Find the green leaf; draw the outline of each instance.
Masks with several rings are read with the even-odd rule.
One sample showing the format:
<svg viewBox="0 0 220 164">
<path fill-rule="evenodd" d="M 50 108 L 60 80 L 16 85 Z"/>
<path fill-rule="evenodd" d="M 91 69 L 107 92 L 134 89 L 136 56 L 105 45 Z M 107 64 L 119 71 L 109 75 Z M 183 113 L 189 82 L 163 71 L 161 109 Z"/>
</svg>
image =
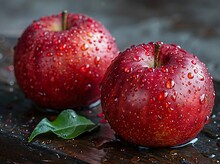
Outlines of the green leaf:
<svg viewBox="0 0 220 164">
<path fill-rule="evenodd" d="M 72 139 L 76 137 L 85 132 L 89 132 L 95 129 L 98 125 L 94 124 L 93 122 L 82 116 L 76 114 L 73 110 L 69 109 L 62 111 L 55 120 L 51 122 L 46 118 L 42 119 L 35 128 L 31 134 L 28 140 L 28 142 L 30 142 L 38 135 L 45 133 L 51 132 L 64 139 Z"/>
</svg>

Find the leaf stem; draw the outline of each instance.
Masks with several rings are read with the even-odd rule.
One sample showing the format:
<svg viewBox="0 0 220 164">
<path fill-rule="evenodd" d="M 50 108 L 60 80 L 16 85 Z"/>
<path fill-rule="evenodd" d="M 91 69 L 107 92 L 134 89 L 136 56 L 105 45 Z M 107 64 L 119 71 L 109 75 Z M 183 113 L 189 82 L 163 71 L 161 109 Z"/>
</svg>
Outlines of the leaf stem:
<svg viewBox="0 0 220 164">
<path fill-rule="evenodd" d="M 66 30 L 67 28 L 67 16 L 68 14 L 67 10 L 64 10 L 62 13 L 62 30 Z"/>
</svg>

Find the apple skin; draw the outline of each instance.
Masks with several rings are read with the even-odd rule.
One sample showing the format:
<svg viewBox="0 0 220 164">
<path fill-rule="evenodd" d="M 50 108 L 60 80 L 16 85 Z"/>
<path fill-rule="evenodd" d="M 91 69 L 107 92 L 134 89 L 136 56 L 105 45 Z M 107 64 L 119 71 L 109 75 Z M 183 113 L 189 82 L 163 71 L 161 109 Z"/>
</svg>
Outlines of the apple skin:
<svg viewBox="0 0 220 164">
<path fill-rule="evenodd" d="M 150 43 L 133 46 L 120 53 L 113 61 L 107 70 L 103 79 L 101 87 L 101 103 L 104 114 L 111 127 L 116 133 L 120 137 L 132 143 L 143 146 L 152 147 L 168 147 L 180 145 L 186 143 L 196 137 L 198 133 L 202 130 L 203 126 L 208 123 L 211 112 L 214 104 L 215 94 L 212 78 L 209 73 L 205 65 L 195 56 L 187 52 L 176 45 L 159 43 Z M 154 64 L 155 45 L 160 45 L 159 52 L 158 65 L 156 68 Z"/>
<path fill-rule="evenodd" d="M 99 86 L 106 70 L 113 58 L 118 55 L 118 49 L 115 40 L 107 29 L 98 21 L 85 15 L 79 14 L 68 13 L 67 18 L 67 26 L 66 30 L 62 30 L 62 14 L 60 14 L 43 17 L 29 25 L 19 39 L 14 52 L 14 67 L 16 79 L 18 84 L 27 97 L 32 100 L 41 107 L 56 109 L 62 109 L 76 107 L 87 106 L 95 102 L 100 99 L 100 90 Z"/>
</svg>

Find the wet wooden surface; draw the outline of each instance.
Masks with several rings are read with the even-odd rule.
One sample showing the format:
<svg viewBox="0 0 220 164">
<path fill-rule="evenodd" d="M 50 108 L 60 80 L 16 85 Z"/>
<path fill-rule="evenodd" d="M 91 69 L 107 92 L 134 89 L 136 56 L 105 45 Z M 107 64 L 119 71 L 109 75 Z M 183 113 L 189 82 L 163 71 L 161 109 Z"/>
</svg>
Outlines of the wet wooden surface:
<svg viewBox="0 0 220 164">
<path fill-rule="evenodd" d="M 218 5 L 220 4 L 217 0 L 208 2 L 204 0 L 186 1 L 173 1 L 169 5 L 164 1 L 147 1 L 139 0 L 125 5 L 123 9 L 117 9 L 113 6 L 120 6 L 124 3 L 120 2 L 110 3 L 106 1 L 106 5 L 101 4 L 102 8 L 95 10 L 85 10 L 87 6 L 94 7 L 95 2 L 80 8 L 84 11 L 105 23 L 116 38 L 120 49 L 122 50 L 131 44 L 144 42 L 161 40 L 167 42 L 176 43 L 180 44 L 183 48 L 197 55 L 206 63 L 214 77 L 215 81 L 216 97 L 214 109 L 209 123 L 198 136 L 198 141 L 193 144 L 180 148 L 150 149 L 135 146 L 119 139 L 115 136 L 113 131 L 100 115 L 102 107 L 98 106 L 90 109 L 76 109 L 77 112 L 91 119 L 95 122 L 101 124 L 100 128 L 93 132 L 84 134 L 73 140 L 64 140 L 52 135 L 43 135 L 38 137 L 32 142 L 28 144 L 27 139 L 33 129 L 40 120 L 45 117 L 53 120 L 59 113 L 55 111 L 47 111 L 40 109 L 24 96 L 16 84 L 13 72 L 13 46 L 16 44 L 17 36 L 0 35 L 0 163 L 107 163 L 178 163 L 184 164 L 205 163 L 220 163 L 220 77 L 219 64 L 220 24 L 219 17 L 220 13 Z M 130 11 L 135 8 L 137 8 L 135 13 Z M 103 20 L 109 17 L 109 22 Z M 110 5 L 112 10 L 107 10 Z M 106 14 L 101 15 L 102 11 Z"/>
<path fill-rule="evenodd" d="M 195 143 L 181 148 L 149 149 L 135 146 L 120 140 L 115 137 L 114 133 L 101 115 L 101 107 L 99 106 L 89 109 L 76 109 L 77 112 L 91 119 L 95 122 L 101 124 L 100 128 L 91 133 L 87 133 L 73 140 L 64 140 L 52 135 L 43 135 L 38 137 L 32 142 L 28 144 L 27 139 L 33 129 L 40 120 L 44 117 L 51 119 L 53 119 L 57 116 L 58 112 L 54 111 L 47 111 L 43 109 L 40 109 L 29 100 L 25 98 L 23 94 L 15 83 L 13 71 L 12 60 L 13 54 L 12 45 L 15 39 L 5 38 L 1 38 L 2 40 L 0 48 L 2 56 L 0 62 L 1 64 L 0 71 L 0 139 L 1 148 L 0 149 L 0 162 L 13 163 L 52 163 L 74 163 L 72 162 L 81 163 L 182 163 L 186 164 L 191 163 L 219 163 L 220 159 L 220 87 L 220 83 L 215 81 L 216 94 L 217 96 L 215 105 L 210 124 L 206 125 L 202 132 L 198 136 L 198 141 Z"/>
</svg>

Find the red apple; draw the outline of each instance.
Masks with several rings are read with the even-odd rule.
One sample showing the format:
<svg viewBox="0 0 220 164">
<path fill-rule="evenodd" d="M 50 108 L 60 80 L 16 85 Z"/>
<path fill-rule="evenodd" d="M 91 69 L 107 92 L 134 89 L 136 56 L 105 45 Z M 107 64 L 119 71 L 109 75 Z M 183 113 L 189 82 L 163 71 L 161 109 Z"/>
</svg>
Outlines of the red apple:
<svg viewBox="0 0 220 164">
<path fill-rule="evenodd" d="M 187 52 L 176 45 L 159 43 L 153 43 L 143 44 L 129 48 L 117 56 L 107 70 L 102 82 L 101 93 L 101 103 L 105 116 L 113 130 L 121 137 L 129 142 L 148 147 L 165 147 L 174 146 L 186 143 L 196 137 L 203 127 L 208 121 L 213 108 L 215 95 L 212 78 L 209 73 L 205 65 L 195 56 Z"/>
<path fill-rule="evenodd" d="M 27 97 L 34 101 L 40 106 L 48 108 L 61 109 L 82 106 L 87 106 L 97 101 L 100 97 L 100 91 L 99 86 L 106 70 L 112 60 L 118 53 L 118 49 L 114 39 L 106 28 L 99 22 L 85 15 L 68 13 L 63 12 L 57 15 L 45 16 L 29 25 L 19 39 L 14 52 L 14 66 L 17 82 Z"/>
</svg>

